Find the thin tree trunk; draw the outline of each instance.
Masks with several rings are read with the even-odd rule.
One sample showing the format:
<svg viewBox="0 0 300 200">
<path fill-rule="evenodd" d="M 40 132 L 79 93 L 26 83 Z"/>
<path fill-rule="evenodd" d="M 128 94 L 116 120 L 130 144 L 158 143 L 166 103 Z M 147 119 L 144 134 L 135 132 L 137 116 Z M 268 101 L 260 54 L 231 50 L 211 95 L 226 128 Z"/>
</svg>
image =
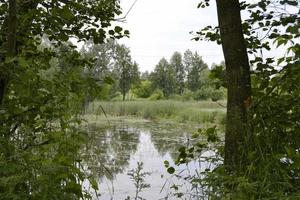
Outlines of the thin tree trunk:
<svg viewBox="0 0 300 200">
<path fill-rule="evenodd" d="M 125 101 L 125 99 L 126 93 L 124 91 L 122 95 L 123 97 L 123 101 Z"/>
<path fill-rule="evenodd" d="M 251 91 L 250 70 L 246 46 L 243 34 L 241 22 L 240 5 L 238 0 L 216 0 L 217 6 L 218 18 L 221 36 L 222 46 L 225 59 L 227 84 L 228 88 L 227 92 L 228 96 L 227 105 L 227 113 L 225 137 L 225 165 L 228 170 L 236 171 L 241 167 L 243 162 L 244 162 L 242 154 L 244 150 L 245 145 L 244 141 L 247 134 L 247 110 L 251 100 Z"/>
<path fill-rule="evenodd" d="M 16 0 L 9 0 L 9 4 L 8 23 L 7 42 L 7 56 L 8 58 L 12 58 L 15 56 L 16 52 L 16 39 L 17 19 L 17 9 Z M 7 84 L 8 78 L 8 74 L 9 74 L 6 68 L 5 69 L 5 64 L 1 64 L 3 65 L 0 65 L 0 107 L 3 103 L 4 95 L 5 95 L 5 91 Z"/>
</svg>

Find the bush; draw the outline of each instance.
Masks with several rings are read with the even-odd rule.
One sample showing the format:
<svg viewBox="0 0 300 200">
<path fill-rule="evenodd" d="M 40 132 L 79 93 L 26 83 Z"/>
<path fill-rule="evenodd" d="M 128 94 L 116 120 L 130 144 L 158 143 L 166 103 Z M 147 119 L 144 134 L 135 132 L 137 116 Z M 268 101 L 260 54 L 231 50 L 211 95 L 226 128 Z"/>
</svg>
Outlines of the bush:
<svg viewBox="0 0 300 200">
<path fill-rule="evenodd" d="M 121 101 L 123 97 L 121 93 L 122 92 L 117 91 L 119 92 L 114 93 L 112 97 L 111 98 L 112 101 Z"/>
<path fill-rule="evenodd" d="M 182 100 L 186 101 L 193 100 L 193 92 L 189 90 L 185 90 L 183 94 L 182 95 Z"/>
<path fill-rule="evenodd" d="M 150 97 L 153 92 L 153 90 L 151 82 L 147 80 L 143 81 L 142 81 L 140 85 L 133 89 L 133 92 L 137 97 L 142 98 L 146 98 Z"/>
<path fill-rule="evenodd" d="M 196 91 L 193 96 L 195 100 L 206 100 L 210 98 L 212 93 L 213 92 L 211 87 L 202 87 L 202 88 Z"/>
<path fill-rule="evenodd" d="M 182 96 L 181 96 L 177 94 L 173 94 L 169 96 L 168 99 L 170 99 L 180 101 L 182 100 Z"/>
<path fill-rule="evenodd" d="M 225 93 L 224 95 L 224 90 L 217 89 L 213 90 L 213 91 L 210 98 L 213 100 L 211 101 L 216 101 L 224 99 Z"/>
<path fill-rule="evenodd" d="M 168 99 L 170 99 L 180 101 L 187 101 L 194 100 L 193 95 L 195 93 L 191 92 L 193 91 L 187 90 L 181 95 L 177 94 L 174 94 L 170 95 Z"/>
<path fill-rule="evenodd" d="M 213 88 L 211 87 L 202 87 L 202 88 L 196 91 L 193 95 L 194 100 L 205 100 L 212 99 L 213 101 L 217 101 L 223 99 L 224 99 L 224 92 L 222 90 Z"/>
<path fill-rule="evenodd" d="M 151 100 L 160 100 L 164 99 L 164 95 L 162 91 L 158 89 L 156 89 L 153 94 L 148 98 Z"/>
</svg>

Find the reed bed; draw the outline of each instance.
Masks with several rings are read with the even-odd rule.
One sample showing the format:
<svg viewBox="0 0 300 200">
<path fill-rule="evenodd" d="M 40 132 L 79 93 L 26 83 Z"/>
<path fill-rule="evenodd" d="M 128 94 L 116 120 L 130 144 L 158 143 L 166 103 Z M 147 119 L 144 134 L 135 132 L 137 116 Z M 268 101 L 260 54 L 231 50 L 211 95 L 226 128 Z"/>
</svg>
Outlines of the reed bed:
<svg viewBox="0 0 300 200">
<path fill-rule="evenodd" d="M 211 123 L 224 124 L 226 111 L 224 107 L 221 106 L 215 102 L 207 101 L 187 101 L 165 100 L 161 100 L 153 101 L 146 100 L 142 101 L 122 101 L 104 102 L 96 101 L 91 103 L 88 108 L 86 114 L 100 115 L 104 115 L 104 113 L 109 116 L 130 116 L 153 120 L 166 119 L 175 120 L 179 122 L 188 122 L 188 121 L 200 123 Z M 223 106 L 226 102 L 222 102 Z"/>
</svg>

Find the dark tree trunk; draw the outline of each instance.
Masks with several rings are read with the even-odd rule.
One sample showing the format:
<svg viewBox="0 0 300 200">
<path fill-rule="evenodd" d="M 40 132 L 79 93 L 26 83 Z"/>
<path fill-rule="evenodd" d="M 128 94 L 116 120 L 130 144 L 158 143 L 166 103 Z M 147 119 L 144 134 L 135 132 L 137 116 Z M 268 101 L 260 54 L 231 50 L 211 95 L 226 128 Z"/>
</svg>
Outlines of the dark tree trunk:
<svg viewBox="0 0 300 200">
<path fill-rule="evenodd" d="M 27 14 L 31 10 L 35 10 L 40 0 L 29 0 L 25 1 L 21 0 L 20 1 L 14 0 L 9 0 L 9 4 L 8 17 L 4 21 L 1 27 L 1 34 L 6 35 L 6 37 L 0 45 L 2 48 L 6 50 L 6 54 L 0 54 L 0 62 L 2 63 L 0 66 L 0 107 L 3 103 L 3 99 L 5 95 L 5 90 L 9 78 L 8 69 L 4 67 L 4 62 L 7 57 L 14 57 L 16 53 L 18 48 L 24 44 L 17 43 L 17 37 L 26 37 L 30 31 L 29 27 L 31 27 L 33 18 L 26 22 L 22 22 L 21 26 L 17 26 L 17 14 L 22 15 Z"/>
<path fill-rule="evenodd" d="M 123 101 L 125 101 L 126 93 L 127 92 L 122 92 L 123 99 L 122 97 Z"/>
<path fill-rule="evenodd" d="M 16 52 L 16 41 L 17 21 L 17 9 L 16 0 L 9 0 L 9 4 L 8 21 L 7 40 L 7 56 L 8 58 L 12 58 L 15 56 Z M 5 69 L 5 64 L 1 64 L 3 65 L 0 65 L 0 106 L 2 105 L 4 96 L 5 95 L 5 91 L 7 84 L 8 78 L 8 74 L 9 74 L 6 68 Z"/>
<path fill-rule="evenodd" d="M 219 23 L 223 51 L 225 59 L 226 68 L 227 88 L 228 99 L 227 106 L 227 113 L 225 137 L 225 165 L 228 170 L 237 171 L 242 165 L 244 161 L 242 154 L 244 150 L 245 138 L 248 133 L 247 128 L 247 111 L 251 101 L 251 91 L 250 70 L 245 40 L 244 40 L 241 22 L 240 5 L 238 0 L 216 0 L 217 4 L 218 19 Z"/>
</svg>

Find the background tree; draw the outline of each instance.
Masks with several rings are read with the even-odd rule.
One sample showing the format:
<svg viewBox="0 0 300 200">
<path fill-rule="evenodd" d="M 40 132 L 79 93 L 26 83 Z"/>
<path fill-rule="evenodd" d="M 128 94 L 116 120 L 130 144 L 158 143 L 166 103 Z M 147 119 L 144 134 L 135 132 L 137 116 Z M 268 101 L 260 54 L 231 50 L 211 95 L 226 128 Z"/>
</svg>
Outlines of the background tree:
<svg viewBox="0 0 300 200">
<path fill-rule="evenodd" d="M 114 20 L 115 15 L 121 14 L 121 12 L 118 0 L 108 1 L 93 1 L 89 2 L 61 1 L 57 0 L 53 1 L 42 1 L 30 0 L 28 1 L 9 1 L 10 5 L 18 4 L 15 6 L 9 6 L 10 10 L 8 10 L 7 1 L 1 5 L 1 11 L 0 24 L 2 24 L 0 32 L 2 36 L 11 35 L 13 36 L 15 32 L 18 37 L 17 37 L 15 42 L 16 52 L 25 47 L 28 49 L 32 46 L 32 41 L 36 40 L 36 36 L 42 37 L 45 33 L 52 42 L 58 44 L 67 41 L 71 37 L 77 38 L 80 41 L 92 39 L 96 43 L 102 43 L 108 35 L 119 38 L 124 34 L 128 35 L 129 31 L 123 31 L 121 27 L 117 26 L 109 31 L 111 25 L 110 21 Z M 7 85 L 6 83 L 9 79 L 6 71 L 11 69 L 3 69 L 2 65 L 0 72 L 0 79 L 6 77 L 7 81 L 0 80 L 0 98 L 4 96 L 4 91 Z M 0 47 L 4 50 L 1 56 L 2 62 L 5 61 L 7 49 L 7 37 L 2 37 L 0 41 Z M 7 30 L 8 24 L 10 29 L 15 29 L 12 33 L 11 30 Z M 94 20 L 85 20 L 88 18 Z M 11 19 L 7 17 L 11 15 Z M 101 24 L 100 29 L 98 24 Z"/>
<path fill-rule="evenodd" d="M 184 54 L 184 64 L 187 71 L 187 88 L 190 90 L 194 92 L 199 89 L 203 86 L 208 82 L 208 76 L 209 70 L 207 65 L 198 54 L 197 52 L 193 53 L 191 51 L 187 50 Z"/>
<path fill-rule="evenodd" d="M 177 89 L 179 91 L 177 91 L 179 95 L 183 94 L 185 85 L 185 79 L 186 75 L 184 66 L 182 60 L 182 55 L 178 52 L 174 52 L 170 60 L 170 66 L 172 66 L 173 67 L 176 74 L 175 79 L 176 77 Z"/>
<path fill-rule="evenodd" d="M 186 79 L 187 85 L 185 86 L 190 87 L 188 86 L 189 80 L 189 76 L 188 76 L 190 73 L 191 69 L 193 65 L 193 53 L 192 51 L 188 49 L 188 50 L 185 51 L 183 55 L 183 65 L 184 65 L 187 76 Z"/>
<path fill-rule="evenodd" d="M 114 40 L 109 40 L 105 43 L 99 44 L 95 44 L 91 41 L 87 41 L 83 46 L 81 50 L 81 53 L 88 59 L 94 59 L 95 61 L 92 68 L 90 69 L 89 70 L 92 75 L 93 73 L 93 77 L 98 80 L 98 81 L 103 82 L 106 78 L 111 76 L 111 72 L 113 68 L 113 64 L 114 52 L 117 45 L 116 41 Z"/>
<path fill-rule="evenodd" d="M 141 98 L 147 98 L 151 96 L 151 95 L 154 91 L 152 82 L 149 80 L 142 80 L 140 83 L 140 84 L 135 85 L 135 87 L 133 89 L 134 94 L 138 97 Z"/>
<path fill-rule="evenodd" d="M 176 73 L 174 69 L 168 62 L 165 58 L 162 58 L 156 66 L 153 73 L 151 75 L 151 81 L 154 85 L 154 88 L 158 88 L 158 89 L 162 90 L 165 97 L 169 97 L 171 94 L 175 93 L 176 89 Z"/>
<path fill-rule="evenodd" d="M 111 95 L 117 91 L 117 80 L 115 80 L 115 76 L 112 72 L 114 63 L 114 54 L 117 44 L 116 40 L 109 40 L 105 43 L 99 44 L 95 44 L 91 41 L 87 41 L 82 47 L 81 52 L 85 58 L 89 59 L 93 61 L 93 67 L 86 69 L 84 73 L 85 75 L 93 78 L 97 83 L 99 85 L 97 95 L 97 99 L 108 100 L 111 96 Z M 87 106 L 92 99 L 87 95 L 85 105 Z"/>
<path fill-rule="evenodd" d="M 119 87 L 121 91 L 123 100 L 124 102 L 126 94 L 134 83 L 138 82 L 140 74 L 138 70 L 138 65 L 135 61 L 133 64 L 131 57 L 129 48 L 128 48 L 124 45 L 117 45 L 115 55 L 115 66 L 114 73 L 116 73 L 119 77 L 118 81 Z"/>
<path fill-rule="evenodd" d="M 141 79 L 144 80 L 148 80 L 150 76 L 150 75 L 149 71 L 144 71 L 146 72 L 142 72 L 141 75 Z"/>
</svg>

